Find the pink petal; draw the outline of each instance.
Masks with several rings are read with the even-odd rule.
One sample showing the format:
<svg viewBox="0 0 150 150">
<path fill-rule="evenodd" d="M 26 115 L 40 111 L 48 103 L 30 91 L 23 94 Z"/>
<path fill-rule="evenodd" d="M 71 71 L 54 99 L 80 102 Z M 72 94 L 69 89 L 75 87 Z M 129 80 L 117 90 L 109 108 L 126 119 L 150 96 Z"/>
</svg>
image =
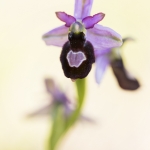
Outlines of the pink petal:
<svg viewBox="0 0 150 150">
<path fill-rule="evenodd" d="M 94 0 L 75 0 L 75 3 L 74 16 L 76 19 L 81 19 L 85 18 L 85 17 L 90 15 L 92 5 L 93 1 Z"/>
<path fill-rule="evenodd" d="M 68 40 L 68 27 L 67 27 L 63 25 L 63 26 L 58 27 L 54 29 L 43 35 L 43 37 L 42 37 L 46 44 L 49 45 L 57 46 L 62 47 Z"/>
<path fill-rule="evenodd" d="M 69 15 L 64 12 L 56 12 L 56 16 L 62 21 L 66 23 L 65 26 L 67 27 L 71 27 L 69 26 L 77 20 L 73 17 L 74 16 Z"/>
<path fill-rule="evenodd" d="M 108 49 L 121 46 L 122 44 L 122 39 L 120 35 L 118 33 L 111 29 L 107 27 L 102 26 L 97 24 L 94 24 L 96 25 L 92 28 L 87 30 L 87 35 L 86 39 L 91 42 L 94 48 L 97 49 L 101 50 L 106 49 Z"/>
<path fill-rule="evenodd" d="M 96 14 L 92 16 L 85 17 L 82 21 L 86 29 L 93 28 L 95 24 L 96 24 L 104 18 L 105 14 L 101 13 L 97 13 L 99 14 Z"/>
<path fill-rule="evenodd" d="M 107 55 L 103 53 L 103 54 L 97 56 L 96 59 L 96 63 L 95 78 L 97 83 L 100 84 L 102 78 L 108 65 L 109 65 L 109 59 Z"/>
</svg>

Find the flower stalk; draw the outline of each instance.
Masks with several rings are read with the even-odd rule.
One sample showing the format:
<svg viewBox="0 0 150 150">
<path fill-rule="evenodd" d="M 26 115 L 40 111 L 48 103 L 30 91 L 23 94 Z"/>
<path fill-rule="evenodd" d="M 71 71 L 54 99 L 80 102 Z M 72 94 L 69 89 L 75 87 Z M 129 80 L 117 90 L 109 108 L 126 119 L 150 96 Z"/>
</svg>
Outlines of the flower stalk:
<svg viewBox="0 0 150 150">
<path fill-rule="evenodd" d="M 77 94 L 77 106 L 73 112 L 67 117 L 66 117 L 63 115 L 65 110 L 64 109 L 61 105 L 57 107 L 56 108 L 54 113 L 55 115 L 53 119 L 52 129 L 51 130 L 51 134 L 49 140 L 48 150 L 54 150 L 56 149 L 58 144 L 61 139 L 68 131 L 76 122 L 79 118 L 81 113 L 82 107 L 84 103 L 85 94 L 86 90 L 86 79 L 77 79 L 75 83 Z"/>
</svg>

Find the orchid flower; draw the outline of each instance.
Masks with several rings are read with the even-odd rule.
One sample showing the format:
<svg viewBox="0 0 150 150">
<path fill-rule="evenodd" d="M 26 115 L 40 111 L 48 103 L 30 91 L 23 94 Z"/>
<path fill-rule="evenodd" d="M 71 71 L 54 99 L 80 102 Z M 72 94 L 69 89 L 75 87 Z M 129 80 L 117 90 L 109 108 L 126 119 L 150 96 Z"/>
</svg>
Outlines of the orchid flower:
<svg viewBox="0 0 150 150">
<path fill-rule="evenodd" d="M 121 54 L 121 47 L 117 48 L 107 49 L 106 50 L 100 51 L 96 50 L 95 52 L 96 62 L 96 69 L 95 73 L 96 81 L 98 84 L 100 83 L 106 69 L 109 65 L 110 65 L 117 80 L 119 85 L 122 89 L 129 90 L 135 90 L 139 88 L 140 86 L 140 85 L 137 79 L 136 79 L 128 73 L 124 65 L 123 60 Z M 131 38 L 124 38 L 122 47 L 126 41 L 130 41 L 134 39 Z"/>
<path fill-rule="evenodd" d="M 121 46 L 122 42 L 122 39 L 120 35 L 113 30 L 107 27 L 97 24 L 99 22 L 104 18 L 105 14 L 100 12 L 92 16 L 90 16 L 91 7 L 92 7 L 93 0 L 75 0 L 75 3 L 74 16 L 69 15 L 64 12 L 56 12 L 56 16 L 63 22 L 66 24 L 54 29 L 43 35 L 43 39 L 47 45 L 50 45 L 62 47 L 61 56 L 60 54 L 60 59 L 65 76 L 74 80 L 79 78 L 83 78 L 87 76 L 91 69 L 92 65 L 95 61 L 95 57 L 94 52 L 96 50 L 100 51 L 106 49 L 108 49 Z"/>
<path fill-rule="evenodd" d="M 64 114 L 63 114 L 65 118 L 69 117 L 75 109 L 75 107 L 71 102 L 71 100 L 67 97 L 66 93 L 62 91 L 59 87 L 54 81 L 55 80 L 49 79 L 45 79 L 45 84 L 47 92 L 51 97 L 51 100 L 49 104 L 32 113 L 29 114 L 28 117 L 34 117 L 36 116 L 51 115 L 53 118 L 55 114 L 55 109 L 60 106 L 63 108 L 64 112 Z M 95 120 L 92 119 L 86 116 L 82 115 L 80 115 L 79 118 L 82 121 L 86 121 L 90 123 L 95 123 Z"/>
<path fill-rule="evenodd" d="M 72 111 L 71 104 L 71 102 L 64 92 L 60 89 L 52 79 L 45 79 L 46 91 L 47 89 L 48 94 L 50 94 L 52 99 L 51 100 L 49 104 L 35 112 L 32 113 L 28 116 L 32 117 L 35 116 L 44 115 L 51 114 L 52 117 L 54 117 L 55 111 L 57 107 L 61 106 L 64 110 L 64 117 L 65 117 L 69 116 Z"/>
</svg>

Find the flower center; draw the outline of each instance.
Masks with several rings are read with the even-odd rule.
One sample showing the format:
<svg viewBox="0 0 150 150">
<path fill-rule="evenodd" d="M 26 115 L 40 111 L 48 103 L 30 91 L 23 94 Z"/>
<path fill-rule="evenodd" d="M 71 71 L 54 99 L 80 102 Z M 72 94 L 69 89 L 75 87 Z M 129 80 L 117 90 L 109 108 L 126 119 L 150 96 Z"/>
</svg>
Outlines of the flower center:
<svg viewBox="0 0 150 150">
<path fill-rule="evenodd" d="M 78 52 L 74 52 L 71 50 L 70 50 L 67 55 L 67 59 L 70 67 L 74 67 L 78 68 L 82 63 L 85 59 L 86 61 L 86 57 L 84 53 L 80 51 Z"/>
<path fill-rule="evenodd" d="M 69 29 L 69 32 L 74 32 L 72 33 L 78 34 L 82 32 L 85 34 L 86 30 L 84 26 L 81 22 L 77 21 L 71 25 Z"/>
</svg>

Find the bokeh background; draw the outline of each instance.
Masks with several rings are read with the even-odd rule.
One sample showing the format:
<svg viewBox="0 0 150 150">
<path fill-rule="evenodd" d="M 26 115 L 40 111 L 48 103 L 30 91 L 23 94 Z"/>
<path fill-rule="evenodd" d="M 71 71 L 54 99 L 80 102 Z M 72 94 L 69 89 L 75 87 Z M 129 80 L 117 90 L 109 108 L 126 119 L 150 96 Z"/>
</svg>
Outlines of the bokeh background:
<svg viewBox="0 0 150 150">
<path fill-rule="evenodd" d="M 46 46 L 41 37 L 44 33 L 55 27 L 64 24 L 55 17 L 55 11 L 64 11 L 69 14 L 73 14 L 74 4 L 74 0 L 21 0 L 0 0 L 0 150 L 45 150 L 50 131 L 51 124 L 49 116 L 40 117 L 29 119 L 26 115 L 44 106 L 49 102 L 50 98 L 45 89 L 44 80 L 47 77 L 55 79 L 70 95 L 75 96 L 75 91 L 73 83 L 64 76 L 59 59 L 61 48 L 50 46 Z M 112 73 L 111 68 L 108 68 L 100 85 L 96 84 L 94 77 L 95 65 L 87 78 L 87 91 L 86 100 L 83 111 L 83 114 L 95 120 L 95 123 L 79 122 L 70 131 L 61 143 L 59 150 L 75 150 L 80 149 L 93 150 L 149 150 L 150 148 L 150 59 L 150 44 L 149 40 L 150 30 L 150 4 L 149 0 L 112 0 L 94 0 L 94 2 L 91 15 L 100 12 L 107 14 L 101 24 L 112 28 L 124 37 L 129 36 L 135 38 L 135 42 L 130 42 L 125 45 L 123 49 L 123 55 L 125 60 L 125 64 L 130 72 L 136 76 L 141 81 L 141 88 L 135 92 L 130 92 L 120 89 Z"/>
</svg>

